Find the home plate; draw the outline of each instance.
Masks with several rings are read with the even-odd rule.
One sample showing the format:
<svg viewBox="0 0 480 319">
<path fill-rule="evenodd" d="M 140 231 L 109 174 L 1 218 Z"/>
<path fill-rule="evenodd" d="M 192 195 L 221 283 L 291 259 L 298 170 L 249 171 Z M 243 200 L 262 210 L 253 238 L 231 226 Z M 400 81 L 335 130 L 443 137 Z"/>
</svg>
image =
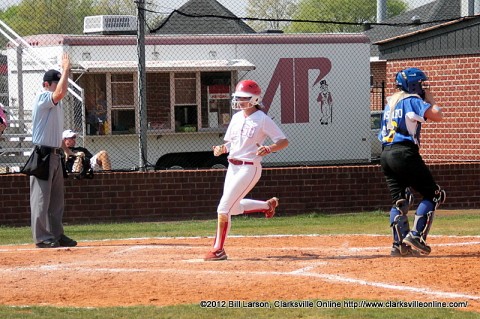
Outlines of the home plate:
<svg viewBox="0 0 480 319">
<path fill-rule="evenodd" d="M 186 261 L 184 262 L 193 263 L 204 262 L 204 259 L 188 259 L 183 261 Z"/>
</svg>

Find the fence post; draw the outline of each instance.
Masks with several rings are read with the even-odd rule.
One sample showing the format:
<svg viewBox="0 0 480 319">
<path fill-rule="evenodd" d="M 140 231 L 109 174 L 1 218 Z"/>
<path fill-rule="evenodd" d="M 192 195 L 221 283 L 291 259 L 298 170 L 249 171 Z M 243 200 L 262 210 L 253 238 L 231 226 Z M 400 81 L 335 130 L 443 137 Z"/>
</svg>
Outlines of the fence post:
<svg viewBox="0 0 480 319">
<path fill-rule="evenodd" d="M 145 43 L 145 0 L 137 0 L 138 7 L 137 14 L 137 42 L 138 64 L 138 68 L 137 72 L 138 78 L 138 92 L 139 114 L 139 167 L 140 171 L 145 171 L 147 162 L 147 120 L 146 97 L 146 78 Z"/>
<path fill-rule="evenodd" d="M 381 99 L 382 106 L 382 110 L 384 110 L 386 104 L 385 89 L 385 81 L 382 81 L 381 90 L 381 95 L 382 101 Z"/>
</svg>

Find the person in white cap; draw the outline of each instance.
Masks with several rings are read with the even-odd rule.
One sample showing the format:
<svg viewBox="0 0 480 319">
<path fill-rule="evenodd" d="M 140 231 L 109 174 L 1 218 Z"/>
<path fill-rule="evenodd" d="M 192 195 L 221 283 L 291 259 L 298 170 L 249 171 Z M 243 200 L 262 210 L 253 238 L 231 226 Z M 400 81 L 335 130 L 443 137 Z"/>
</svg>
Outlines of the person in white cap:
<svg viewBox="0 0 480 319">
<path fill-rule="evenodd" d="M 67 160 L 72 156 L 76 156 L 78 155 L 83 156 L 89 160 L 91 167 L 94 171 L 104 170 L 111 171 L 111 163 L 109 155 L 107 151 L 102 150 L 94 155 L 87 149 L 83 147 L 76 147 L 76 141 L 77 133 L 69 129 L 64 131 L 62 136 L 66 148 L 64 149 Z M 68 160 L 67 163 L 67 170 L 71 170 L 73 162 Z"/>
</svg>

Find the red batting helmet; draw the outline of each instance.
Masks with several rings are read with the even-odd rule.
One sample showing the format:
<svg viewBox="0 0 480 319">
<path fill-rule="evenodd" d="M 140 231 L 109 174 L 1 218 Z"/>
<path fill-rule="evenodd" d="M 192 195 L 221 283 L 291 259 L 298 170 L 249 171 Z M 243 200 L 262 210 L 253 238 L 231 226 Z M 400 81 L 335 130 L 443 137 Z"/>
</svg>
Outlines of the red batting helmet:
<svg viewBox="0 0 480 319">
<path fill-rule="evenodd" d="M 232 108 L 236 110 L 244 109 L 252 107 L 260 104 L 261 100 L 261 89 L 259 85 L 255 81 L 251 80 L 243 80 L 238 83 L 235 89 L 235 92 L 231 95 L 233 96 L 232 103 Z M 239 97 L 248 97 L 250 98 L 249 102 L 249 106 L 247 107 L 242 106 L 240 102 L 237 98 Z"/>
</svg>

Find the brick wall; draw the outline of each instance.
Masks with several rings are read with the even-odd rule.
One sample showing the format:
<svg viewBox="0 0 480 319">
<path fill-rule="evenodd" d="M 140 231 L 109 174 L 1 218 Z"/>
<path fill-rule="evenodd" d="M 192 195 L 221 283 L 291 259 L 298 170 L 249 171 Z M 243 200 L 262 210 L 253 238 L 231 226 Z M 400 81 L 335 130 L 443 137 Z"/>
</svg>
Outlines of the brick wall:
<svg viewBox="0 0 480 319">
<path fill-rule="evenodd" d="M 382 81 L 386 81 L 386 61 L 374 61 L 370 63 L 370 70 L 372 78 L 372 82 L 380 84 Z"/>
<path fill-rule="evenodd" d="M 386 77 L 389 83 L 393 83 L 394 76 L 399 70 L 410 67 L 417 67 L 423 70 L 429 78 L 431 90 L 435 97 L 437 104 L 441 106 L 444 113 L 444 120 L 439 123 L 428 123 L 422 127 L 421 144 L 421 153 L 426 162 L 469 161 L 480 161 L 480 124 L 480 112 L 477 112 L 480 108 L 480 78 L 478 74 L 478 67 L 480 60 L 480 55 L 463 56 L 446 56 L 434 58 L 428 58 L 409 60 L 393 60 L 387 62 Z M 387 97 L 395 91 L 393 85 L 387 85 Z"/>
<path fill-rule="evenodd" d="M 163 129 L 170 128 L 170 120 L 171 116 L 170 103 L 170 77 L 169 73 L 146 73 L 147 90 L 146 101 L 148 106 L 147 111 L 147 117 L 152 129 Z"/>
<path fill-rule="evenodd" d="M 388 82 L 386 80 L 386 61 L 375 61 L 370 63 L 370 67 L 371 77 L 370 81 L 371 86 L 370 91 L 370 111 L 382 111 L 386 102 L 384 92 L 382 85 L 386 86 Z"/>
<path fill-rule="evenodd" d="M 189 171 L 171 171 L 108 173 L 96 174 L 93 180 L 66 179 L 66 209 L 64 219 L 66 223 L 108 222 L 125 221 L 156 221 L 216 218 L 216 208 L 222 192 L 225 170 L 193 170 Z M 313 212 L 325 212 L 330 213 L 381 210 L 389 211 L 390 201 L 381 169 L 378 165 L 362 166 L 276 168 L 264 169 L 263 175 L 260 181 L 248 197 L 264 200 L 278 195 L 281 205 L 278 212 L 281 216 Z M 459 163 L 457 164 L 432 164 L 430 167 L 439 184 L 447 190 L 447 203 L 441 208 L 460 209 L 480 209 L 480 163 Z M 26 176 L 18 174 L 0 175 L 0 189 L 2 201 L 0 203 L 0 225 L 30 225 L 29 194 L 29 181 Z"/>
</svg>

